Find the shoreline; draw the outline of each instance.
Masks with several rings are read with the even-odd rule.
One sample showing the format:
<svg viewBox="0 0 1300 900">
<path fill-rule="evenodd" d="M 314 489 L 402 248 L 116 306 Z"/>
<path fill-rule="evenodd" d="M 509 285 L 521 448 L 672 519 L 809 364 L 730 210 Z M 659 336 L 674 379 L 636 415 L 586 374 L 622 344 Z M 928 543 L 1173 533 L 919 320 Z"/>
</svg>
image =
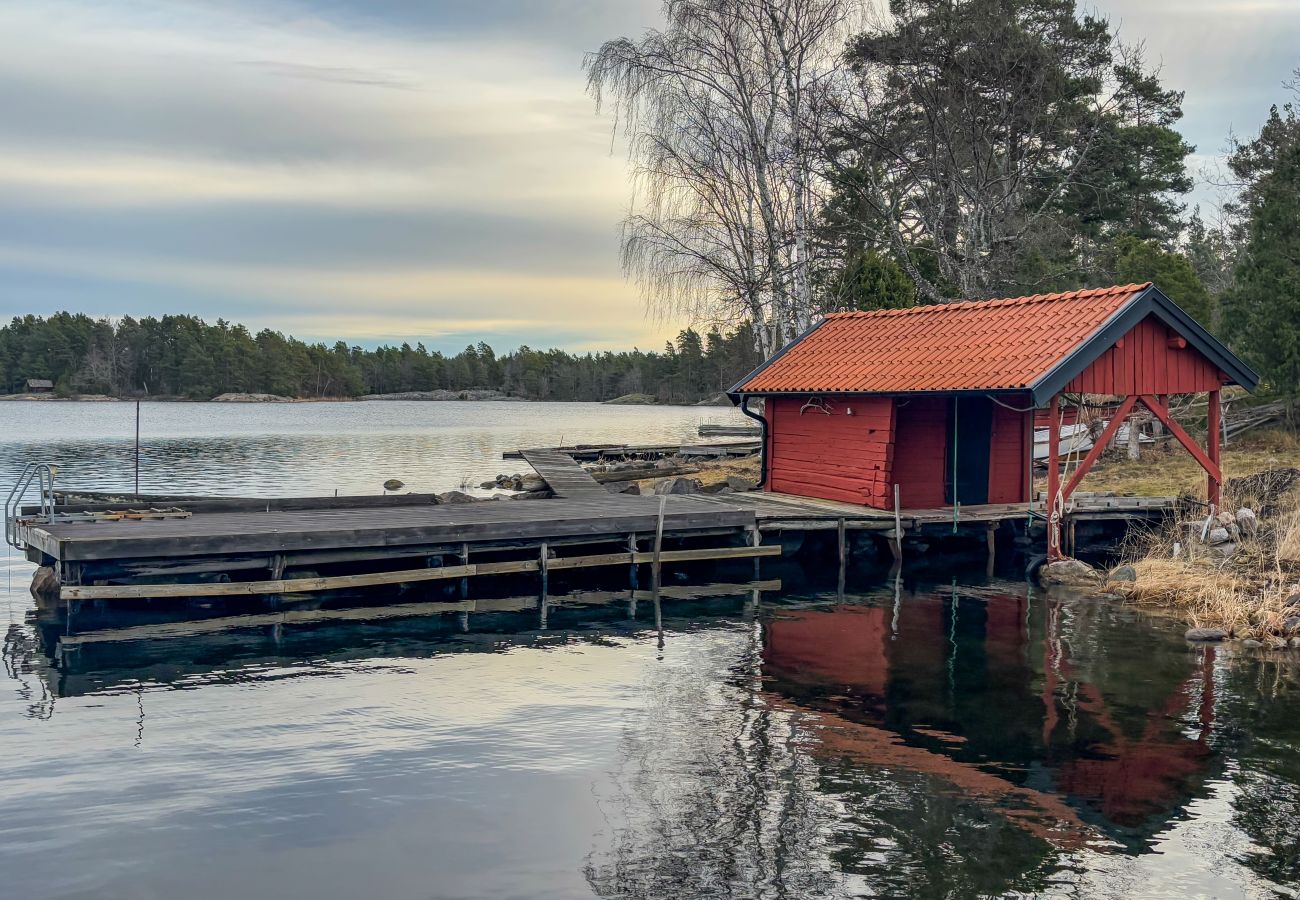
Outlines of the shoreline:
<svg viewBox="0 0 1300 900">
<path fill-rule="evenodd" d="M 693 408 L 723 405 L 702 402 L 654 403 L 620 403 L 615 400 L 537 400 L 530 398 L 505 395 L 488 397 L 415 397 L 402 394 L 370 395 L 358 397 L 313 397 L 309 398 L 269 397 L 242 399 L 222 399 L 217 397 L 205 399 L 163 396 L 135 397 L 120 397 L 101 395 L 75 395 L 66 397 L 49 395 L 0 395 L 0 403 L 132 403 L 136 401 L 154 403 L 245 405 L 302 404 L 323 403 L 422 402 L 439 403 L 475 402 L 510 403 L 577 403 L 616 406 L 673 407 Z"/>
</svg>

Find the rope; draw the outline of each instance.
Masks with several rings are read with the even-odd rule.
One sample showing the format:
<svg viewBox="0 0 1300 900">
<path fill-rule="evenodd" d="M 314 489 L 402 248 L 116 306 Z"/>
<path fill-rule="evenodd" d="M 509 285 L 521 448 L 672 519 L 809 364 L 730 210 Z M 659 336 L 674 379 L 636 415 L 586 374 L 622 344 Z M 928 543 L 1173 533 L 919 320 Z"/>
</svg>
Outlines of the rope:
<svg viewBox="0 0 1300 900">
<path fill-rule="evenodd" d="M 1023 413 L 1032 411 L 1036 408 L 1032 406 L 1023 408 L 1012 406 L 998 399 L 994 395 L 985 393 L 984 396 L 996 404 L 1011 411 Z"/>
</svg>

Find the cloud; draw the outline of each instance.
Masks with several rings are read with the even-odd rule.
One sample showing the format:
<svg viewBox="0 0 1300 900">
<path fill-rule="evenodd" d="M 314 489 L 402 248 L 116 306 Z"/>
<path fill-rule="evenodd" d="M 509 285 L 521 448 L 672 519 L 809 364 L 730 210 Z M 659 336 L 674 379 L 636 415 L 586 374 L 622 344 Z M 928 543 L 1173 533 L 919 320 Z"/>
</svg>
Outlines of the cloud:
<svg viewBox="0 0 1300 900">
<path fill-rule="evenodd" d="M 581 55 L 609 37 L 638 34 L 658 21 L 660 0 L 231 0 L 217 4 L 195 0 L 45 0 L 0 2 L 0 314 L 47 313 L 62 307 L 102 314 L 182 312 L 240 320 L 312 336 L 513 341 L 544 335 L 574 347 L 659 346 L 681 323 L 647 321 L 635 290 L 620 273 L 616 229 L 630 197 L 626 159 L 611 150 L 610 121 L 593 110 L 580 69 Z M 1166 84 L 1187 91 L 1184 131 L 1198 147 L 1197 162 L 1212 165 L 1231 128 L 1246 136 L 1259 125 L 1297 59 L 1300 3 L 1257 0 L 1098 0 L 1128 41 L 1145 40 L 1150 61 L 1163 63 Z"/>
</svg>

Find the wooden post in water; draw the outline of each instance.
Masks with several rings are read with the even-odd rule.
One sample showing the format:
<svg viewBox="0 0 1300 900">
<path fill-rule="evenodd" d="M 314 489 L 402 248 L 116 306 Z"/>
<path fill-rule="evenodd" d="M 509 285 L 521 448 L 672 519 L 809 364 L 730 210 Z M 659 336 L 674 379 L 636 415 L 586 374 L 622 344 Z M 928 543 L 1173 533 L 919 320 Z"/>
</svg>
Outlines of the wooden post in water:
<svg viewBox="0 0 1300 900">
<path fill-rule="evenodd" d="M 893 486 L 894 506 L 895 536 L 891 546 L 896 564 L 902 562 L 902 535 L 901 520 L 900 491 L 899 486 L 896 482 Z"/>
<path fill-rule="evenodd" d="M 460 561 L 463 566 L 468 566 L 470 557 L 470 545 L 467 543 L 463 543 L 460 555 Z M 462 599 L 467 598 L 469 593 L 469 580 L 467 576 L 461 578 L 460 585 L 460 595 Z"/>
<path fill-rule="evenodd" d="M 658 593 L 661 586 L 661 565 L 662 543 L 666 503 L 667 499 L 666 495 L 660 495 L 653 551 L 652 574 L 652 588 L 655 594 L 656 610 L 658 607 Z"/>
<path fill-rule="evenodd" d="M 135 411 L 135 433 L 134 456 L 134 492 L 137 498 L 140 493 L 140 485 L 139 481 L 140 471 L 140 432 L 141 402 L 137 397 Z"/>
<path fill-rule="evenodd" d="M 839 517 L 837 524 L 837 540 L 839 565 L 837 587 L 837 594 L 839 601 L 843 602 L 845 590 L 847 557 L 846 522 L 845 517 Z"/>
</svg>

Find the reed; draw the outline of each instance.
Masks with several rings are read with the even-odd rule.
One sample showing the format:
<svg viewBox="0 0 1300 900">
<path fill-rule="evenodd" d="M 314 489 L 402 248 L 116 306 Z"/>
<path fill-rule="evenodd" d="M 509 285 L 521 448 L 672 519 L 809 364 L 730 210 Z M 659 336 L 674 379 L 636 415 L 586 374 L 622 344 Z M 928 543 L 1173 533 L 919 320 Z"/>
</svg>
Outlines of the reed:
<svg viewBox="0 0 1300 900">
<path fill-rule="evenodd" d="M 1257 640 L 1277 648 L 1300 636 L 1300 606 L 1288 605 L 1300 592 L 1300 493 L 1290 489 L 1284 496 L 1252 496 L 1244 492 L 1225 498 L 1224 509 L 1235 510 L 1243 507 L 1267 511 L 1254 535 L 1241 535 L 1232 554 L 1224 558 L 1221 549 L 1207 546 L 1198 541 L 1205 519 L 1186 514 L 1167 527 L 1136 538 L 1124 555 L 1136 574 L 1136 581 L 1111 583 L 1111 589 L 1137 604 L 1177 613 L 1193 627 L 1219 628 L 1236 638 Z"/>
</svg>

